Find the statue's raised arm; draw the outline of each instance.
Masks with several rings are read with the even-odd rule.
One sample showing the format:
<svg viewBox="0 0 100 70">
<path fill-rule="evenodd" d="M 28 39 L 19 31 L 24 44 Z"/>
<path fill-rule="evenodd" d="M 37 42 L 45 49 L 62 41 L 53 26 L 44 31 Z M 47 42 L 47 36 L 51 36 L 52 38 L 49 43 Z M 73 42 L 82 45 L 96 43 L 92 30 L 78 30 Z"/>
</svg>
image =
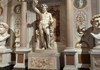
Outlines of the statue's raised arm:
<svg viewBox="0 0 100 70">
<path fill-rule="evenodd" d="M 38 4 L 38 0 L 33 0 L 33 2 L 32 6 L 34 10 L 37 14 L 41 15 L 41 14 L 40 10 L 36 7 Z"/>
</svg>

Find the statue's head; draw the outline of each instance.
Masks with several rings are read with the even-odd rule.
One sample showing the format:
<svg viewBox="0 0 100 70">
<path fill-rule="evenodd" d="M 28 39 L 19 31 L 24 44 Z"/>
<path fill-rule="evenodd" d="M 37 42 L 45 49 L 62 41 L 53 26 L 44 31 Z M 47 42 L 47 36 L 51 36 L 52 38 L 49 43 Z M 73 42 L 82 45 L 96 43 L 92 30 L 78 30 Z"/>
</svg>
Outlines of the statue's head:
<svg viewBox="0 0 100 70">
<path fill-rule="evenodd" d="M 91 23 L 94 28 L 100 28 L 100 14 L 96 14 L 98 15 L 94 15 L 92 18 Z"/>
<path fill-rule="evenodd" d="M 3 34 L 7 32 L 9 28 L 10 27 L 6 24 L 8 23 L 0 22 L 0 34 Z"/>
<path fill-rule="evenodd" d="M 47 10 L 48 7 L 47 4 L 42 4 L 41 6 L 42 12 L 48 11 Z"/>
</svg>

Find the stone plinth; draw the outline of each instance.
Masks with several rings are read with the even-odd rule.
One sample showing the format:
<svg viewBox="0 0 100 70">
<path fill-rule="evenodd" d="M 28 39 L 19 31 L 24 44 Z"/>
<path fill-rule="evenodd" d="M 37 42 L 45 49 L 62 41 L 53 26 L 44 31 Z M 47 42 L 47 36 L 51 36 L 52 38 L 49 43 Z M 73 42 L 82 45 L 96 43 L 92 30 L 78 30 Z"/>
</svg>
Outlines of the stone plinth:
<svg viewBox="0 0 100 70">
<path fill-rule="evenodd" d="M 95 48 L 91 50 L 90 52 L 91 62 L 91 66 L 90 70 L 100 70 L 100 49 L 96 49 L 98 48 L 95 49 Z"/>
<path fill-rule="evenodd" d="M 44 50 L 46 51 L 42 51 L 38 52 L 40 51 L 36 52 L 33 52 L 28 54 L 28 69 L 33 70 L 59 70 L 60 66 L 59 63 L 60 65 L 59 60 L 59 53 L 56 52 L 51 50 L 50 51 L 48 50 L 49 51 Z"/>
<path fill-rule="evenodd" d="M 26 65 L 25 61 L 27 58 L 27 54 L 29 53 L 31 49 L 29 48 L 17 48 L 15 52 L 16 54 L 16 63 L 14 67 L 14 70 L 19 69 L 25 69 L 26 67 L 26 66 L 25 63 Z"/>
<path fill-rule="evenodd" d="M 11 61 L 11 51 L 12 53 L 11 49 L 4 48 L 0 48 L 0 68 L 8 67 L 10 65 Z"/>
<path fill-rule="evenodd" d="M 67 49 L 65 50 L 64 51 L 64 58 L 65 66 L 63 70 L 78 70 L 76 66 L 76 53 L 75 49 Z"/>
</svg>

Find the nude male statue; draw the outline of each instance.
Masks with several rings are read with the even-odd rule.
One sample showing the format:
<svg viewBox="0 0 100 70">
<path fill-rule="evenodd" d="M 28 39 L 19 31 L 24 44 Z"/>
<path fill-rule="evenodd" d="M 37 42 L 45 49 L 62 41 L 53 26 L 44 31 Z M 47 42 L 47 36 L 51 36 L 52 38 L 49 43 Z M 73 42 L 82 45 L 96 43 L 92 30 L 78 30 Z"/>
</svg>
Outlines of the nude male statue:
<svg viewBox="0 0 100 70">
<path fill-rule="evenodd" d="M 43 48 L 47 49 L 45 48 L 51 48 L 50 43 L 50 26 L 53 22 L 53 19 L 51 13 L 50 14 L 47 10 L 48 6 L 46 4 L 42 4 L 41 7 L 42 11 L 41 11 L 35 6 L 38 4 L 38 0 L 33 0 L 33 7 L 34 11 L 38 14 L 40 18 L 39 27 L 40 40 L 43 45 L 44 46 L 46 46 Z M 46 42 L 43 40 L 45 40 L 44 33 L 46 34 Z"/>
</svg>

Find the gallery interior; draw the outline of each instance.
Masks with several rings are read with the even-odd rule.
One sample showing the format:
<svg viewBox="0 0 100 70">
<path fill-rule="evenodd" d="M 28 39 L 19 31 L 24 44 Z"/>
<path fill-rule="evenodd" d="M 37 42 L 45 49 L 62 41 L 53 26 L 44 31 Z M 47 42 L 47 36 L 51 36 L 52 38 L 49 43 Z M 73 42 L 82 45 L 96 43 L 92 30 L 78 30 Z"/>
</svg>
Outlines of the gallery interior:
<svg viewBox="0 0 100 70">
<path fill-rule="evenodd" d="M 0 0 L 0 70 L 100 70 L 100 43 L 99 45 L 100 37 L 100 0 Z"/>
</svg>

